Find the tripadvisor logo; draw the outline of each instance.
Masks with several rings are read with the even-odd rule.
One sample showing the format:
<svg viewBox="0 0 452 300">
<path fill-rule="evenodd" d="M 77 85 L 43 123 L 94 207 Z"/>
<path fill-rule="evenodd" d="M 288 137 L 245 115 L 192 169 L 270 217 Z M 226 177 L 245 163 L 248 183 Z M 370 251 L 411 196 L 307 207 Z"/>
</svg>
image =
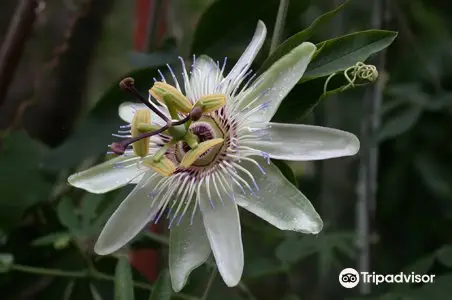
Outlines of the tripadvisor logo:
<svg viewBox="0 0 452 300">
<path fill-rule="evenodd" d="M 409 273 L 405 273 L 401 272 L 396 274 L 377 274 L 374 272 L 359 272 L 352 268 L 345 268 L 339 275 L 339 282 L 343 287 L 348 288 L 352 288 L 358 285 L 361 280 L 364 283 L 369 283 L 377 285 L 383 283 L 433 283 L 434 281 L 435 275 L 431 274 L 417 274 L 414 272 Z"/>
</svg>

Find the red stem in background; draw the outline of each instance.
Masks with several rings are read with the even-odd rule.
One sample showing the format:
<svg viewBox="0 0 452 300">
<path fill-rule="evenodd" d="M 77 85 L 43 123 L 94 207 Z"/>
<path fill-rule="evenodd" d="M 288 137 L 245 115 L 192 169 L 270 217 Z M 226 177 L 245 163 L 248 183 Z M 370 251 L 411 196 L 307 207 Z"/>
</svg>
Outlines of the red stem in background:
<svg viewBox="0 0 452 300">
<path fill-rule="evenodd" d="M 151 13 L 153 5 L 155 0 L 135 0 L 135 25 L 133 37 L 134 39 L 134 50 L 138 52 L 147 52 L 148 38 L 149 40 L 151 25 L 152 13 Z"/>
</svg>

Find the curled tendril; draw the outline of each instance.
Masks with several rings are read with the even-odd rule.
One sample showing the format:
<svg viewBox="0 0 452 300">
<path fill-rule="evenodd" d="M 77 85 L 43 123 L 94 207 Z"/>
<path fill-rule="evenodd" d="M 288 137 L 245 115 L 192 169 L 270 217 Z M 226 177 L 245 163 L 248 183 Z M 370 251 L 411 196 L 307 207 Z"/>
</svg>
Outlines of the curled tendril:
<svg viewBox="0 0 452 300">
<path fill-rule="evenodd" d="M 371 82 L 375 81 L 378 77 L 378 73 L 377 68 L 373 65 L 367 65 L 362 62 L 357 62 L 355 65 L 348 68 L 343 72 L 344 76 L 348 82 L 348 84 L 340 88 L 342 92 L 343 91 L 351 87 L 355 87 L 355 83 L 357 79 L 361 80 L 365 80 Z M 327 88 L 328 84 L 333 77 L 337 75 L 336 71 L 330 75 L 327 79 L 324 86 L 324 94 L 328 93 L 327 92 Z"/>
</svg>

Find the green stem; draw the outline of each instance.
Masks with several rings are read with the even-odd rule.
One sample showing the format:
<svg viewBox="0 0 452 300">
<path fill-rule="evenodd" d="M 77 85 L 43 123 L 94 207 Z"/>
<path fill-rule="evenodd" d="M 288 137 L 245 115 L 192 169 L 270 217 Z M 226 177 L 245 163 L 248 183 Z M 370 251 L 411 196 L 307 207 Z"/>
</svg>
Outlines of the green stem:
<svg viewBox="0 0 452 300">
<path fill-rule="evenodd" d="M 207 300 L 208 298 L 208 296 L 215 280 L 218 272 L 216 267 L 215 265 L 210 276 L 204 293 L 201 299 L 202 300 Z"/>
<path fill-rule="evenodd" d="M 57 277 L 83 278 L 87 278 L 89 274 L 88 270 L 80 271 L 66 271 L 55 269 L 51 269 L 36 267 L 27 266 L 18 264 L 14 264 L 12 267 L 12 270 L 27 273 L 41 275 L 45 275 Z"/>
<path fill-rule="evenodd" d="M 280 44 L 284 30 L 286 16 L 287 14 L 289 4 L 289 0 L 280 0 L 280 3 L 276 20 L 270 48 L 270 54 L 274 51 L 279 44 Z"/>
<path fill-rule="evenodd" d="M 53 269 L 36 267 L 27 266 L 18 264 L 14 264 L 11 270 L 31 274 L 36 274 L 36 275 L 57 277 L 78 278 L 90 278 L 98 280 L 111 281 L 115 280 L 115 276 L 105 274 L 94 269 L 93 270 L 73 271 L 65 271 L 57 269 Z M 153 286 L 142 282 L 133 282 L 134 287 L 151 291 L 153 290 Z M 199 300 L 198 298 L 186 294 L 180 293 L 176 293 L 173 297 L 185 300 Z"/>
</svg>

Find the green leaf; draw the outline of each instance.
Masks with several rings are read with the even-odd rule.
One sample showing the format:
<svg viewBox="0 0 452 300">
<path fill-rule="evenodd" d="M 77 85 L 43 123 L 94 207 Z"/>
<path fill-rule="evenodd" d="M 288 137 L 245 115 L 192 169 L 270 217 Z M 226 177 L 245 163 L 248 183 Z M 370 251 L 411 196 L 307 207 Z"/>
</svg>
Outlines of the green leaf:
<svg viewBox="0 0 452 300">
<path fill-rule="evenodd" d="M 170 276 L 168 269 L 165 269 L 161 271 L 157 281 L 151 294 L 149 300 L 170 300 L 173 292 L 172 290 Z"/>
<path fill-rule="evenodd" d="M 33 246 L 49 246 L 51 245 L 58 249 L 61 249 L 68 245 L 72 237 L 70 233 L 66 232 L 56 232 L 41 237 L 34 240 L 31 244 Z"/>
<path fill-rule="evenodd" d="M 420 117 L 422 112 L 422 107 L 418 105 L 414 105 L 406 102 L 394 109 L 389 113 L 385 116 L 383 116 L 383 123 L 378 134 L 377 138 L 379 142 L 392 138 L 396 137 L 404 133 L 412 128 L 416 123 Z"/>
<path fill-rule="evenodd" d="M 81 227 L 81 223 L 76 213 L 76 208 L 73 203 L 72 199 L 71 199 L 67 197 L 63 197 L 59 202 L 57 206 L 57 215 L 60 222 L 63 225 L 67 228 L 72 232 L 75 233 L 79 233 Z"/>
<path fill-rule="evenodd" d="M 397 32 L 382 30 L 368 30 L 350 34 L 322 42 L 316 45 L 318 49 L 316 55 L 309 65 L 301 81 L 311 80 L 315 78 L 327 76 L 333 73 L 342 71 L 354 65 L 358 62 L 364 62 L 369 56 L 382 50 L 389 46 L 397 36 Z"/>
<path fill-rule="evenodd" d="M 90 231 L 92 227 L 92 222 L 96 220 L 97 214 L 97 210 L 103 201 L 105 197 L 103 194 L 95 194 L 87 193 L 85 197 L 81 200 L 81 220 L 83 233 L 88 234 L 92 233 Z"/>
<path fill-rule="evenodd" d="M 273 122 L 294 123 L 301 121 L 305 117 L 322 101 L 331 96 L 338 93 L 343 92 L 342 87 L 347 84 L 344 76 L 339 75 L 334 77 L 329 83 L 327 93 L 324 93 L 325 80 L 322 77 L 305 83 L 296 85 L 281 104 L 272 120 Z"/>
<path fill-rule="evenodd" d="M 137 88 L 146 96 L 153 83 L 152 78 L 159 76 L 156 68 L 144 68 L 132 72 L 125 75 L 112 84 L 90 112 L 87 117 L 83 119 L 68 140 L 56 149 L 45 163 L 45 167 L 51 170 L 58 170 L 66 168 L 73 168 L 88 158 L 92 157 L 96 157 L 108 151 L 108 145 L 115 141 L 111 134 L 117 132 L 120 125 L 124 123 L 118 115 L 118 109 L 121 103 L 126 101 L 137 102 L 130 95 L 125 93 L 120 90 L 119 85 L 120 80 L 126 77 L 133 77 Z M 162 61 L 162 67 L 165 67 Z"/>
<path fill-rule="evenodd" d="M 191 48 L 191 54 L 211 54 L 212 50 L 223 53 L 225 48 L 229 49 L 228 58 L 238 58 L 251 38 L 258 20 L 262 20 L 266 25 L 269 32 L 271 32 L 275 19 L 279 4 L 279 0 L 218 0 L 213 3 L 203 14 L 198 23 Z M 286 19 L 286 27 L 297 24 L 301 13 L 306 9 L 309 3 L 308 1 L 291 1 L 289 5 L 288 12 Z M 240 43 L 244 45 L 239 47 L 233 47 Z"/>
<path fill-rule="evenodd" d="M 289 165 L 284 161 L 280 160 L 272 159 L 272 161 L 279 169 L 284 176 L 294 185 L 298 187 L 298 183 L 295 175 L 293 171 Z"/>
<path fill-rule="evenodd" d="M 134 300 L 134 292 L 133 285 L 132 272 L 130 264 L 127 256 L 121 256 L 118 260 L 115 271 L 115 300 Z"/>
<path fill-rule="evenodd" d="M 14 263 L 14 257 L 12 254 L 6 253 L 0 253 L 0 273 L 6 273 L 10 271 Z"/>
<path fill-rule="evenodd" d="M 301 238 L 291 235 L 284 240 L 276 249 L 276 257 L 281 261 L 285 263 L 292 264 L 296 263 L 305 258 L 317 252 L 316 240 L 309 236 L 304 236 Z"/>
<path fill-rule="evenodd" d="M 437 299 L 449 299 L 452 292 L 452 284 L 451 286 L 452 278 L 452 274 L 448 274 L 434 277 L 434 283 L 427 283 L 423 284 L 419 287 L 411 290 L 411 291 L 408 295 L 410 300 L 414 300 Z"/>
<path fill-rule="evenodd" d="M 433 265 L 435 260 L 435 256 L 433 255 L 428 255 L 426 256 L 421 258 L 417 260 L 411 264 L 403 268 L 402 272 L 406 273 L 407 274 L 413 272 L 419 274 L 427 274 Z"/>
<path fill-rule="evenodd" d="M 244 275 L 247 279 L 254 278 L 252 279 L 258 278 L 279 272 L 284 266 L 279 262 L 277 260 L 264 257 L 257 257 L 255 258 L 250 258 L 245 265 L 244 271 Z"/>
<path fill-rule="evenodd" d="M 51 185 L 44 180 L 40 167 L 45 157 L 48 153 L 48 149 L 40 143 L 32 140 L 25 132 L 21 131 L 10 134 L 3 139 L 3 149 L 0 153 L 0 177 L 2 181 L 0 185 L 0 228 L 6 231 L 15 226 L 22 216 L 25 210 L 41 201 L 45 201 L 51 189 Z"/>
<path fill-rule="evenodd" d="M 452 189 L 451 182 L 452 178 L 449 167 L 437 159 L 434 153 L 430 154 L 425 154 L 417 156 L 414 162 L 415 169 L 425 185 L 430 191 L 439 197 L 449 200 L 452 195 Z"/>
<path fill-rule="evenodd" d="M 350 0 L 346 0 L 345 2 L 334 9 L 320 16 L 312 22 L 310 26 L 294 35 L 289 38 L 276 48 L 274 52 L 266 59 L 261 67 L 257 73 L 262 73 L 270 67 L 274 63 L 283 56 L 302 43 L 309 40 L 313 35 L 319 28 L 324 26 L 330 22 L 337 14 L 349 4 Z"/>
<path fill-rule="evenodd" d="M 448 267 L 452 268 L 452 245 L 446 245 L 448 246 L 443 246 L 442 248 L 438 250 L 437 254 L 437 258 L 439 262 Z"/>
</svg>

